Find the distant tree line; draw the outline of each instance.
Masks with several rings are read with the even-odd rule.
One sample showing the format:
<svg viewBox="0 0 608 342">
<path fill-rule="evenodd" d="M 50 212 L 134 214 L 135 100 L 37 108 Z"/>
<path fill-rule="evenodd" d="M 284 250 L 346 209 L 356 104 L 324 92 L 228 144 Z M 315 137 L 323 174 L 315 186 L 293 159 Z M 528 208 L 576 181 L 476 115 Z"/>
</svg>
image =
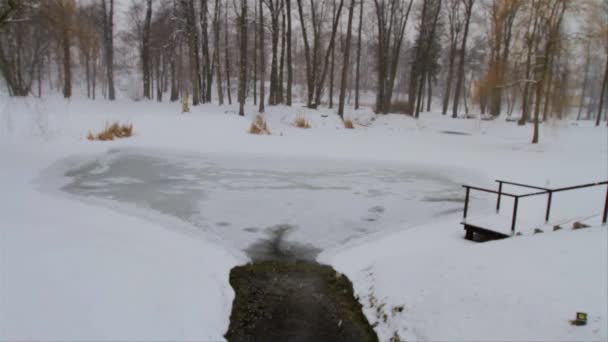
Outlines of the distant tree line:
<svg viewBox="0 0 608 342">
<path fill-rule="evenodd" d="M 403 112 L 417 118 L 437 104 L 438 110 L 455 118 L 469 113 L 474 106 L 476 113 L 491 117 L 518 112 L 518 124 L 534 123 L 534 142 L 538 142 L 538 124 L 552 117 L 561 118 L 571 110 L 577 111 L 577 119 L 595 119 L 598 126 L 608 106 L 608 3 L 600 0 L 183 0 L 133 0 L 125 13 L 117 13 L 113 0 L 93 0 L 81 3 L 74 0 L 0 0 L 0 71 L 8 92 L 12 96 L 42 95 L 43 91 L 59 91 L 67 98 L 73 96 L 75 82 L 82 86 L 89 98 L 103 97 L 114 101 L 117 88 L 133 92 L 131 98 L 162 101 L 166 95 L 171 102 L 187 96 L 195 106 L 202 103 L 232 104 L 234 98 L 239 104 L 239 114 L 244 115 L 245 102 L 252 101 L 262 113 L 267 105 L 293 105 L 295 97 L 309 108 L 338 105 L 337 111 L 342 117 L 346 102 L 358 109 L 362 104 L 373 107 L 377 113 Z M 580 29 L 571 33 L 564 23 L 567 15 L 578 18 Z M 125 89 L 124 75 L 137 79 L 136 89 Z M 127 27 L 115 28 L 117 15 L 126 16 Z"/>
</svg>

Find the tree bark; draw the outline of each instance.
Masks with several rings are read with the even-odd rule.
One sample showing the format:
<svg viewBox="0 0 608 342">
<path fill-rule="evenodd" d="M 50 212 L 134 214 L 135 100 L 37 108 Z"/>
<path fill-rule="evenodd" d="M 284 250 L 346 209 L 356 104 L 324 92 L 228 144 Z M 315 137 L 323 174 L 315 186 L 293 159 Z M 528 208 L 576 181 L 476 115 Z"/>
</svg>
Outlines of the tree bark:
<svg viewBox="0 0 608 342">
<path fill-rule="evenodd" d="M 229 105 L 232 104 L 231 87 L 231 66 L 232 68 L 229 49 L 229 41 L 228 36 L 229 32 L 228 27 L 228 15 L 227 17 L 228 9 L 228 3 L 227 0 L 225 4 L 224 19 L 224 51 L 226 82 L 226 91 Z"/>
<path fill-rule="evenodd" d="M 292 37 L 291 8 L 291 0 L 286 0 L 287 20 L 287 35 L 286 39 L 287 51 L 287 79 L 286 100 L 286 104 L 291 107 L 292 103 L 292 90 L 293 76 L 292 53 Z"/>
<path fill-rule="evenodd" d="M 241 0 L 241 12 L 239 17 L 240 31 L 240 45 L 239 88 L 238 94 L 239 100 L 239 115 L 244 117 L 244 108 L 246 96 L 246 90 L 247 82 L 246 78 L 247 68 L 247 22 L 247 0 Z"/>
<path fill-rule="evenodd" d="M 277 103 L 284 103 L 284 67 L 285 59 L 286 39 L 285 35 L 286 29 L 286 19 L 284 3 L 282 1 L 282 17 L 281 50 L 279 66 L 279 75 L 277 87 Z"/>
<path fill-rule="evenodd" d="M 104 36 L 106 63 L 106 71 L 108 95 L 108 99 L 112 101 L 115 100 L 114 73 L 113 56 L 114 56 L 113 45 L 113 28 L 114 24 L 113 20 L 114 8 L 114 0 L 102 0 L 103 17 L 104 31 Z M 107 2 L 109 2 L 109 13 L 107 10 Z"/>
<path fill-rule="evenodd" d="M 216 72 L 218 101 L 219 105 L 223 105 L 224 103 L 222 75 L 221 67 L 220 54 L 220 34 L 221 22 L 220 24 L 221 7 L 219 1 L 220 0 L 216 0 L 215 3 L 213 24 L 214 28 L 214 56 L 215 64 L 214 62 Z"/>
<path fill-rule="evenodd" d="M 583 81 L 582 86 L 581 96 L 579 104 L 579 108 L 576 121 L 580 120 L 583 106 L 584 106 L 584 100 L 586 96 L 587 87 L 588 81 L 588 74 L 590 62 L 590 43 L 587 43 L 586 48 L 586 54 L 584 70 L 584 77 Z"/>
<path fill-rule="evenodd" d="M 192 97 L 192 102 L 193 106 L 199 105 L 201 98 L 201 74 L 198 41 L 198 33 L 195 21 L 195 12 L 193 0 L 182 0 L 182 5 L 183 15 L 186 20 L 186 34 L 188 39 L 189 51 L 190 70 L 189 73 L 191 77 Z"/>
<path fill-rule="evenodd" d="M 200 0 L 200 10 L 199 14 L 200 18 L 201 36 L 202 67 L 201 88 L 201 99 L 203 103 L 211 102 L 213 74 L 209 45 L 208 22 L 208 0 Z"/>
<path fill-rule="evenodd" d="M 468 35 L 470 20 L 472 13 L 472 8 L 475 0 L 466 0 L 465 9 L 465 23 L 464 30 L 460 52 L 458 70 L 456 85 L 455 90 L 453 107 L 452 112 L 452 118 L 456 118 L 458 113 L 458 109 L 459 101 L 461 93 L 461 89 L 463 86 L 465 57 L 466 55 L 466 44 Z"/>
<path fill-rule="evenodd" d="M 340 87 L 339 104 L 338 114 L 339 114 L 341 119 L 343 119 L 344 113 L 345 99 L 348 69 L 350 62 L 350 53 L 352 30 L 352 25 L 354 9 L 357 0 L 351 0 L 351 3 L 349 7 L 348 22 L 347 27 L 346 40 L 344 50 L 344 58 L 342 68 L 341 83 Z"/>
<path fill-rule="evenodd" d="M 359 110 L 360 92 L 360 70 L 361 52 L 362 34 L 363 12 L 363 6 L 364 2 L 361 0 L 359 11 L 359 18 L 357 51 L 356 71 L 355 92 L 355 110 Z"/>
<path fill-rule="evenodd" d="M 144 98 L 150 99 L 151 97 L 150 90 L 151 86 L 150 81 L 150 35 L 151 21 L 152 9 L 152 0 L 147 0 L 147 4 L 146 13 L 143 31 L 142 44 L 142 50 L 141 54 L 142 62 L 143 86 L 143 94 Z"/>
<path fill-rule="evenodd" d="M 259 109 L 259 113 L 264 113 L 265 107 L 264 105 L 265 101 L 265 88 L 264 84 L 265 80 L 265 56 L 264 49 L 265 51 L 264 42 L 264 17 L 263 13 L 262 0 L 259 0 L 259 29 L 258 36 L 259 34 L 260 66 L 260 90 Z"/>
<path fill-rule="evenodd" d="M 600 96 L 600 100 L 595 125 L 599 126 L 601 120 L 602 114 L 602 110 L 604 110 L 604 102 L 607 95 L 608 81 L 608 56 L 606 59 L 606 63 L 602 85 Z M 604 115 L 608 115 L 608 113 L 604 113 Z"/>
</svg>

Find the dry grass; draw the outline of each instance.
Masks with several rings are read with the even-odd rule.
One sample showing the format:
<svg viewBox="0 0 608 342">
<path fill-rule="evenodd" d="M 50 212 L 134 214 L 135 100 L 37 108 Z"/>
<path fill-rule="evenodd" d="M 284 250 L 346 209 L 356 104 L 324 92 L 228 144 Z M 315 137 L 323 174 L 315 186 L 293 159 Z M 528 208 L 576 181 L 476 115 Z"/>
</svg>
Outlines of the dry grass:
<svg viewBox="0 0 608 342">
<path fill-rule="evenodd" d="M 269 131 L 265 118 L 260 114 L 258 114 L 252 122 L 250 127 L 247 133 L 261 135 L 272 133 Z"/>
<path fill-rule="evenodd" d="M 577 229 L 581 229 L 590 227 L 590 226 L 584 223 L 577 221 L 572 224 L 572 229 L 577 230 Z"/>
<path fill-rule="evenodd" d="M 297 128 L 302 128 L 306 129 L 311 128 L 311 127 L 308 121 L 304 115 L 300 114 L 295 118 L 294 122 L 294 126 L 299 127 Z"/>
<path fill-rule="evenodd" d="M 105 128 L 100 132 L 96 134 L 89 132 L 87 136 L 87 140 L 95 140 L 106 141 L 113 140 L 116 138 L 124 138 L 132 136 L 133 130 L 133 124 L 120 124 L 117 122 L 110 124 L 106 124 Z"/>
<path fill-rule="evenodd" d="M 347 129 L 354 129 L 354 127 L 353 123 L 351 119 L 344 119 L 344 127 Z"/>
</svg>

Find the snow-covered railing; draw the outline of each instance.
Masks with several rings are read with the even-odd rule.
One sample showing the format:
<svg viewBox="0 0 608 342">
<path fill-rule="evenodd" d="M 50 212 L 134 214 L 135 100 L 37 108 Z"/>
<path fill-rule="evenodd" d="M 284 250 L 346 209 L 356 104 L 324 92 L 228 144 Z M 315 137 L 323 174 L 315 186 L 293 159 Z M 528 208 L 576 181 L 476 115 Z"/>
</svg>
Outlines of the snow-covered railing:
<svg viewBox="0 0 608 342">
<path fill-rule="evenodd" d="M 545 216 L 546 224 L 549 220 L 552 201 L 553 193 L 579 189 L 597 186 L 608 185 L 608 181 L 597 182 L 559 188 L 552 189 L 502 180 L 495 180 L 498 184 L 498 190 L 489 189 L 466 185 L 462 185 L 466 190 L 464 211 L 463 212 L 463 219 L 466 221 L 468 211 L 469 195 L 471 190 L 479 191 L 489 193 L 497 194 L 496 210 L 499 214 L 502 195 L 514 198 L 514 202 L 513 211 L 511 219 L 511 235 L 515 235 L 516 222 L 519 198 L 548 194 Z M 533 192 L 522 194 L 514 194 L 502 191 L 503 184 L 538 190 L 540 191 Z M 607 186 L 602 219 L 602 223 L 605 224 L 608 217 L 608 186 Z"/>
</svg>

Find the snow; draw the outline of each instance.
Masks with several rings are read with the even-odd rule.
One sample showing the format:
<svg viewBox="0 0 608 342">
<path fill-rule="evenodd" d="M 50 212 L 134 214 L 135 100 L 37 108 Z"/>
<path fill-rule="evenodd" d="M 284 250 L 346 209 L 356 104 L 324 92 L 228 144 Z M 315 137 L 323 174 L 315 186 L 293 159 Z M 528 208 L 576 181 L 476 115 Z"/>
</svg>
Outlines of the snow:
<svg viewBox="0 0 608 342">
<path fill-rule="evenodd" d="M 370 322 L 380 322 L 377 329 L 380 339 L 386 341 L 396 332 L 404 340 L 445 341 L 458 340 L 545 341 L 606 340 L 607 332 L 608 238 L 605 226 L 574 231 L 560 231 L 478 244 L 465 242 L 460 231 L 454 229 L 454 222 L 449 220 L 404 231 L 384 239 L 360 245 L 333 255 L 330 251 L 320 257 L 322 261 L 328 261 L 352 280 Z M 579 310 L 588 313 L 588 326 L 576 327 L 569 324 Z M 393 308 L 403 306 L 403 312 L 394 313 Z"/>
<path fill-rule="evenodd" d="M 228 282 L 229 269 L 250 259 L 244 252 L 250 244 L 266 237 L 267 228 L 282 224 L 296 226 L 287 239 L 321 248 L 320 261 L 329 263 L 352 280 L 370 321 L 384 341 L 396 332 L 404 338 L 420 340 L 527 339 L 607 340 L 606 228 L 598 225 L 604 191 L 597 188 L 554 197 L 551 224 L 562 221 L 565 229 L 555 232 L 543 225 L 545 198 L 532 198 L 521 203 L 520 221 L 544 227 L 545 233 L 534 236 L 522 226 L 523 236 L 476 245 L 463 240 L 460 210 L 464 193 L 460 183 L 495 188 L 494 178 L 551 187 L 608 179 L 608 131 L 585 122 L 548 122 L 541 127 L 541 144 L 530 145 L 531 126 L 519 127 L 502 119 L 488 121 L 455 119 L 426 113 L 418 120 L 399 115 L 374 116 L 368 108 L 345 113 L 357 124 L 354 130 L 346 130 L 332 110 L 311 111 L 299 105 L 268 107 L 266 115 L 272 136 L 256 136 L 245 133 L 256 109 L 247 105 L 247 117 L 236 116 L 236 106 L 205 105 L 191 108 L 193 113 L 180 114 L 181 103 L 70 100 L 51 97 L 42 100 L 0 98 L 0 251 L 0 339 L 125 339 L 148 340 L 221 339 L 227 328 L 233 292 Z M 133 123 L 135 137 L 109 142 L 86 141 L 86 134 L 116 120 Z M 469 211 L 471 219 L 494 214 L 495 197 L 474 193 Z M 568 323 L 577 311 L 589 312 L 590 325 L 575 328 Z M 594 228 L 572 231 L 566 227 L 575 218 L 589 222 Z M 300 130 L 291 124 L 297 115 L 305 115 L 313 128 Z M 503 198 L 501 216 L 511 213 L 510 200 Z M 377 307 L 382 304 L 388 320 L 377 319 Z M 390 309 L 405 304 L 402 314 Z"/>
</svg>

